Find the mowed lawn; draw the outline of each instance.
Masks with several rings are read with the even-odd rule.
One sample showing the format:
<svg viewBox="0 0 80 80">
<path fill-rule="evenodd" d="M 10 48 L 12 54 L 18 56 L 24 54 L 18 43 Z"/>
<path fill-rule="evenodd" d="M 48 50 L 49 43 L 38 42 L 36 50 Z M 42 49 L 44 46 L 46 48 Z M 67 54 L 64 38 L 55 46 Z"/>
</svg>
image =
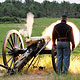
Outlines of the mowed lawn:
<svg viewBox="0 0 80 80">
<path fill-rule="evenodd" d="M 45 65 L 45 69 L 42 71 L 37 70 L 39 69 L 33 69 L 33 70 L 31 69 L 29 73 L 26 74 L 23 72 L 19 74 L 17 74 L 13 76 L 8 75 L 8 78 L 4 72 L 4 70 L 0 70 L 2 75 L 2 73 L 5 74 L 0 77 L 0 80 L 12 80 L 10 79 L 14 80 L 12 79 L 17 80 L 45 80 L 43 79 L 48 80 L 80 80 L 80 45 L 78 45 L 78 46 L 71 54 L 71 59 L 70 63 L 69 74 L 67 75 L 59 75 L 61 76 L 56 75 L 54 71 L 53 70 L 52 66 L 51 55 L 43 55 L 40 57 L 40 61 L 38 65 L 38 66 L 42 66 L 44 67 Z M 32 33 L 32 37 L 39 36 L 41 36 L 43 31 L 44 31 L 44 29 L 54 22 L 58 20 L 60 18 L 38 18 L 34 20 L 34 24 Z M 24 28 L 24 27 L 26 23 L 22 24 L 0 24 L 0 54 L 2 54 L 2 47 L 4 39 L 5 36 L 8 31 L 12 29 L 18 30 L 22 28 Z M 74 23 L 79 29 L 80 31 L 80 19 L 71 18 L 67 20 L 70 21 Z M 0 63 L 3 64 L 2 55 L 0 55 Z M 23 36 L 23 40 L 25 39 Z M 2 69 L 1 66 L 0 69 Z M 30 78 L 31 77 L 33 78 Z"/>
</svg>

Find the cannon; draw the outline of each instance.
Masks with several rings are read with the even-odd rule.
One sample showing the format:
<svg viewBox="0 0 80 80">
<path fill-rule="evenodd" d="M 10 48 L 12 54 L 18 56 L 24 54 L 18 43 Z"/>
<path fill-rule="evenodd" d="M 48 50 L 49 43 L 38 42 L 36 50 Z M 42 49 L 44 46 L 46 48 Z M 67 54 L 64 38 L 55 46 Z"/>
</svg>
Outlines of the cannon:
<svg viewBox="0 0 80 80">
<path fill-rule="evenodd" d="M 26 65 L 27 65 L 27 71 L 31 65 L 36 57 L 41 54 L 51 54 L 52 56 L 52 62 L 55 73 L 56 71 L 57 73 L 56 68 L 56 51 L 52 51 L 54 52 L 50 51 L 52 50 L 46 49 L 46 45 L 50 42 L 51 39 L 48 37 L 47 39 L 46 37 L 47 41 L 44 39 L 46 38 L 40 37 L 31 37 L 31 39 L 27 39 L 27 41 L 25 41 L 26 45 L 27 45 L 25 49 L 24 46 L 24 45 L 22 37 L 18 31 L 16 30 L 11 30 L 9 31 L 8 31 L 4 39 L 3 47 L 2 49 L 2 53 L 3 61 L 4 65 L 0 64 L 0 66 L 1 66 L 7 69 L 9 73 L 13 74 L 14 72 L 15 74 L 16 70 L 21 71 L 22 68 Z"/>
</svg>

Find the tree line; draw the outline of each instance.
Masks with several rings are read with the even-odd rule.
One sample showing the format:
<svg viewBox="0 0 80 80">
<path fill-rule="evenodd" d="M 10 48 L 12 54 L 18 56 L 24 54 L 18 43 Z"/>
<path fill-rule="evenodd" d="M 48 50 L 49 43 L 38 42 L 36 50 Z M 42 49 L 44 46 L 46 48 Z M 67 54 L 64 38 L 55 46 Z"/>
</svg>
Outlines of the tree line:
<svg viewBox="0 0 80 80">
<path fill-rule="evenodd" d="M 64 1 L 60 3 L 59 3 L 55 1 L 49 2 L 51 1 L 45 0 L 41 3 L 37 2 L 33 0 L 25 0 L 25 2 L 22 2 L 22 0 L 5 0 L 5 2 L 0 3 L 0 17 L 9 16 L 10 17 L 14 17 L 25 18 L 27 13 L 30 12 L 32 12 L 35 16 L 36 18 L 45 17 L 51 17 L 55 18 L 60 17 L 62 13 L 65 13 L 69 16 L 67 17 L 74 18 L 80 18 L 80 4 L 66 2 Z"/>
</svg>

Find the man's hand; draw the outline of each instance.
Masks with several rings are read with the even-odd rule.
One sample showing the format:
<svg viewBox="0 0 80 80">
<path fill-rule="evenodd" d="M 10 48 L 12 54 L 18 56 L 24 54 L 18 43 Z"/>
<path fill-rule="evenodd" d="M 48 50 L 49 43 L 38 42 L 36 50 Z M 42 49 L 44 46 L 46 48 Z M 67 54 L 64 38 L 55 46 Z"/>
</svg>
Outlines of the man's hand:
<svg viewBox="0 0 80 80">
<path fill-rule="evenodd" d="M 52 46 L 52 51 L 55 51 L 56 50 L 56 46 Z"/>
<path fill-rule="evenodd" d="M 55 57 L 57 53 L 56 52 L 56 46 L 52 46 L 52 53 Z"/>
</svg>

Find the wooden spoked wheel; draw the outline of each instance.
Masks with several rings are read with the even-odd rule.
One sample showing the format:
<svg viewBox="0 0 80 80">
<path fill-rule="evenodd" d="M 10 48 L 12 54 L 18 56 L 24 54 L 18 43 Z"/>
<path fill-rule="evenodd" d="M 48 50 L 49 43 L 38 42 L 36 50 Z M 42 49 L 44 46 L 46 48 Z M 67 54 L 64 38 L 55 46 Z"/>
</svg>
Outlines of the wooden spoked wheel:
<svg viewBox="0 0 80 80">
<path fill-rule="evenodd" d="M 4 65 L 8 66 L 8 67 L 12 68 L 14 63 L 20 56 L 21 55 L 17 55 L 14 53 L 10 53 L 12 50 L 17 49 L 23 49 L 24 47 L 23 41 L 21 36 L 19 32 L 15 30 L 12 30 L 8 31 L 4 39 L 4 41 L 2 51 L 3 61 Z"/>
<path fill-rule="evenodd" d="M 54 71 L 57 73 L 56 65 L 57 57 L 56 58 L 57 54 L 57 53 L 53 51 L 52 52 L 52 63 Z"/>
</svg>

